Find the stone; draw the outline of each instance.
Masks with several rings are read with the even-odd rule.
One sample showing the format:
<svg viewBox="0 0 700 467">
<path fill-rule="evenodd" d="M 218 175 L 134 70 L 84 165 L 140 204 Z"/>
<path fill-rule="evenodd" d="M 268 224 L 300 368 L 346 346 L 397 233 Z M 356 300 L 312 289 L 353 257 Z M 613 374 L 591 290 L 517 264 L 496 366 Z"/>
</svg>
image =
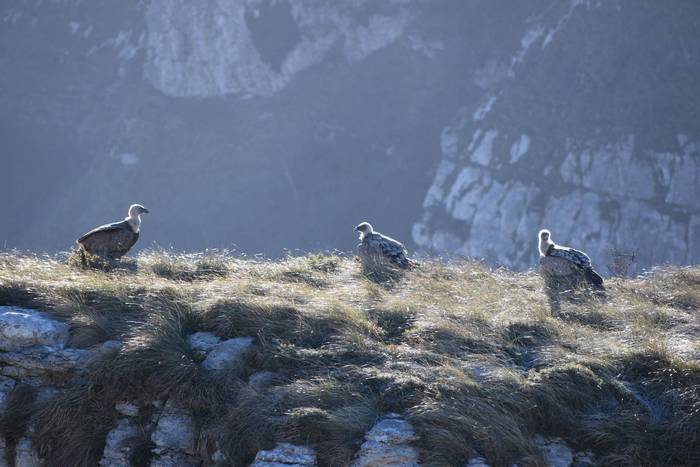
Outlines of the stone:
<svg viewBox="0 0 700 467">
<path fill-rule="evenodd" d="M 568 467 L 572 466 L 574 460 L 574 456 L 572 451 L 564 442 L 561 438 L 545 437 L 537 434 L 535 438 L 535 443 L 542 455 L 548 467 Z"/>
<path fill-rule="evenodd" d="M 161 452 L 169 450 L 180 451 L 190 454 L 193 452 L 193 446 L 194 434 L 193 427 L 194 423 L 191 415 L 182 413 L 171 413 L 160 416 L 156 428 L 151 437 L 156 446 L 156 450 Z"/>
<path fill-rule="evenodd" d="M 51 318 L 45 313 L 31 309 L 3 306 L 0 309 L 0 350 L 12 352 L 25 348 L 40 345 L 62 348 L 66 345 L 69 337 L 69 325 Z"/>
<path fill-rule="evenodd" d="M 466 467 L 490 467 L 490 466 L 483 457 L 475 457 L 471 459 L 470 459 L 465 466 Z"/>
<path fill-rule="evenodd" d="M 212 333 L 206 332 L 197 332 L 188 336 L 187 337 L 187 341 L 190 347 L 194 350 L 205 354 L 209 353 L 212 349 L 221 343 L 221 339 Z"/>
<path fill-rule="evenodd" d="M 163 408 L 163 412 L 157 419 L 156 427 L 151 435 L 151 439 L 155 445 L 153 452 L 154 456 L 150 465 L 154 467 L 188 467 L 197 464 L 194 455 L 194 421 L 189 411 L 175 405 L 172 401 L 168 401 Z"/>
<path fill-rule="evenodd" d="M 121 419 L 113 429 L 107 434 L 103 456 L 99 463 L 100 466 L 111 467 L 117 467 L 129 465 L 129 461 L 132 451 L 132 447 L 128 442 L 138 436 L 138 427 L 127 419 Z"/>
<path fill-rule="evenodd" d="M 85 366 L 91 355 L 90 351 L 83 349 L 69 348 L 56 350 L 55 347 L 43 346 L 35 346 L 16 352 L 8 352 L 0 353 L 0 362 L 25 370 L 24 375 L 40 375 L 49 372 L 81 372 L 85 371 Z"/>
<path fill-rule="evenodd" d="M 394 413 L 389 413 L 376 423 L 365 436 L 365 440 L 356 455 L 351 467 L 369 467 L 392 466 L 413 467 L 418 465 L 418 451 L 408 443 L 417 439 L 411 424 Z"/>
<path fill-rule="evenodd" d="M 120 413 L 126 416 L 130 417 L 134 417 L 138 415 L 139 411 L 139 407 L 135 403 L 128 401 L 120 401 L 115 404 L 115 410 Z"/>
<path fill-rule="evenodd" d="M 15 461 L 15 467 L 39 467 L 43 465 L 43 461 L 39 456 L 30 439 L 25 436 L 18 441 L 16 448 Z"/>
<path fill-rule="evenodd" d="M 222 342 L 218 345 L 212 348 L 208 355 L 202 364 L 204 368 L 211 370 L 230 370 L 239 368 L 241 364 L 241 359 L 252 345 L 253 341 L 253 337 L 237 337 Z"/>
<path fill-rule="evenodd" d="M 396 414 L 390 413 L 385 416 L 385 418 L 376 423 L 366 435 L 366 439 L 369 440 L 387 444 L 392 444 L 407 443 L 417 438 L 410 423 L 402 419 Z"/>
<path fill-rule="evenodd" d="M 274 449 L 270 450 L 263 450 L 258 452 L 251 467 L 266 467 L 301 466 L 316 466 L 316 453 L 312 448 L 285 443 L 281 443 L 276 445 Z"/>
</svg>

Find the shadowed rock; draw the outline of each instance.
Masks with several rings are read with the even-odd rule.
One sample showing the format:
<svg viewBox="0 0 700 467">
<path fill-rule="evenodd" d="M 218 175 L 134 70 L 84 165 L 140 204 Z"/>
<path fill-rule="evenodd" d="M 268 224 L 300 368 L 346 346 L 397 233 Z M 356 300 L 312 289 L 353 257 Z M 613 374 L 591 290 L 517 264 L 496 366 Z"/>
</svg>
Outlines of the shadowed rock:
<svg viewBox="0 0 700 467">
<path fill-rule="evenodd" d="M 105 467 L 117 467 L 129 465 L 129 461 L 132 451 L 132 447 L 129 442 L 138 436 L 138 431 L 136 425 L 127 420 L 123 419 L 118 421 L 116 426 L 108 433 L 102 459 L 100 460 L 99 465 Z"/>
<path fill-rule="evenodd" d="M 316 466 L 316 454 L 314 450 L 308 447 L 295 445 L 286 443 L 280 443 L 272 450 L 264 450 L 257 453 L 255 460 L 250 467 L 273 467 L 296 466 L 300 467 L 305 466 Z"/>
</svg>

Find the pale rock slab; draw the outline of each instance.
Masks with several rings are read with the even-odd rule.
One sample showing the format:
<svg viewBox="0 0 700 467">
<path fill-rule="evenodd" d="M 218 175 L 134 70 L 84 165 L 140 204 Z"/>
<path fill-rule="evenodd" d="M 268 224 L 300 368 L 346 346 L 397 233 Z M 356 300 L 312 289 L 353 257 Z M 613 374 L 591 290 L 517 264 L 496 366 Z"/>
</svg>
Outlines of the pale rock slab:
<svg viewBox="0 0 700 467">
<path fill-rule="evenodd" d="M 271 450 L 263 450 L 258 452 L 251 467 L 291 467 L 316 466 L 317 464 L 315 451 L 312 448 L 285 443 L 281 443 Z"/>
<path fill-rule="evenodd" d="M 410 423 L 403 419 L 398 414 L 390 413 L 375 424 L 365 436 L 365 441 L 360 448 L 352 464 L 353 467 L 374 467 L 387 466 L 418 467 L 418 452 L 409 443 L 418 439 Z"/>
<path fill-rule="evenodd" d="M 252 345 L 253 341 L 253 337 L 237 337 L 222 342 L 211 350 L 202 364 L 204 368 L 211 370 L 230 370 L 239 368 L 241 364 L 241 360 L 244 356 L 246 352 Z"/>
<path fill-rule="evenodd" d="M 67 343 L 69 336 L 69 328 L 67 324 L 51 318 L 45 313 L 31 309 L 3 306 L 0 309 L 0 350 L 13 352 L 28 347 L 45 345 L 62 349 Z"/>
</svg>

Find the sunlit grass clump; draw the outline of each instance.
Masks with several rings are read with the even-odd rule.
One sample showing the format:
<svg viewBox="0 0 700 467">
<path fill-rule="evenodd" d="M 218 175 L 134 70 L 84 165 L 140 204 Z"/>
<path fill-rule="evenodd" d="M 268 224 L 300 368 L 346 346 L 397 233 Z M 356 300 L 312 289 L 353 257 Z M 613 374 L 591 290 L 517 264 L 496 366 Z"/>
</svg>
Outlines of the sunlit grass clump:
<svg viewBox="0 0 700 467">
<path fill-rule="evenodd" d="M 104 437 L 116 421 L 115 401 L 133 400 L 147 408 L 155 401 L 173 400 L 192 409 L 196 422 L 196 453 L 206 459 L 219 450 L 236 465 L 248 465 L 257 451 L 282 440 L 316 447 L 321 465 L 347 465 L 363 440 L 363 436 L 381 414 L 398 411 L 415 426 L 423 465 L 463 465 L 472 455 L 483 455 L 491 465 L 543 465 L 533 441 L 534 434 L 562 436 L 574 449 L 591 450 L 602 465 L 700 465 L 700 268 L 668 268 L 635 279 L 609 279 L 604 295 L 577 291 L 564 297 L 554 313 L 538 274 L 494 271 L 477 262 L 445 263 L 425 261 L 411 271 L 381 275 L 351 258 L 332 255 L 310 255 L 275 261 L 237 258 L 222 252 L 186 255 L 157 251 L 144 253 L 133 259 L 134 268 L 92 269 L 50 258 L 8 253 L 0 256 L 0 304 L 30 307 L 46 311 L 71 325 L 71 346 L 86 348 L 106 347 L 81 379 L 56 379 L 57 395 L 39 403 L 28 388 L 18 389 L 0 423 L 0 428 L 11 442 L 26 425 L 41 427 L 30 434 L 43 455 L 62 465 L 96 465 L 104 446 Z M 187 344 L 187 336 L 198 331 L 211 332 L 224 339 L 251 335 L 256 343 L 240 369 L 208 372 Z M 148 438 L 133 440 L 135 457 L 149 453 Z M 149 422 L 147 409 L 142 417 L 144 426 Z"/>
</svg>

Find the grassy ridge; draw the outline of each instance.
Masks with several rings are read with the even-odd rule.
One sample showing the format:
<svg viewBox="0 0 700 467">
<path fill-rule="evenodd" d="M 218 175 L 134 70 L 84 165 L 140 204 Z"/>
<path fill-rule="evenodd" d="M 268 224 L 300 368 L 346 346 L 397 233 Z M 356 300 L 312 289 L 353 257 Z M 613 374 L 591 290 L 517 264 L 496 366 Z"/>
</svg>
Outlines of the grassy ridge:
<svg viewBox="0 0 700 467">
<path fill-rule="evenodd" d="M 638 279 L 609 279 L 605 295 L 570 294 L 554 316 L 539 276 L 491 269 L 473 261 L 446 265 L 429 261 L 391 282 L 377 283 L 366 276 L 357 262 L 336 256 L 310 255 L 276 262 L 233 258 L 218 254 L 182 255 L 152 252 L 140 255 L 128 270 L 105 272 L 84 270 L 47 258 L 10 254 L 0 255 L 0 304 L 40 308 L 71 323 L 71 345 L 88 348 L 116 338 L 124 344 L 93 361 L 86 378 L 64 383 L 63 390 L 47 402 L 31 403 L 31 397 L 16 397 L 0 427 L 10 437 L 25 423 L 40 427 L 33 436 L 42 453 L 58 465 L 95 465 L 101 456 L 105 436 L 117 418 L 113 403 L 122 400 L 154 401 L 174 398 L 192 408 L 196 420 L 197 450 L 205 458 L 218 448 L 239 465 L 247 465 L 258 450 L 270 447 L 277 439 L 316 446 L 321 465 L 347 465 L 378 415 L 388 411 L 402 412 L 420 435 L 421 460 L 427 465 L 461 465 L 478 451 L 493 465 L 542 465 L 532 439 L 535 433 L 563 436 L 572 447 L 593 450 L 603 465 L 700 465 L 700 268 L 668 268 Z M 256 348 L 243 369 L 232 372 L 206 372 L 184 338 L 195 331 L 212 331 L 220 337 L 255 336 Z M 260 371 L 273 372 L 271 384 L 261 389 L 246 384 L 249 376 Z M 146 462 L 149 445 L 146 437 L 134 441 L 137 462 Z"/>
</svg>

